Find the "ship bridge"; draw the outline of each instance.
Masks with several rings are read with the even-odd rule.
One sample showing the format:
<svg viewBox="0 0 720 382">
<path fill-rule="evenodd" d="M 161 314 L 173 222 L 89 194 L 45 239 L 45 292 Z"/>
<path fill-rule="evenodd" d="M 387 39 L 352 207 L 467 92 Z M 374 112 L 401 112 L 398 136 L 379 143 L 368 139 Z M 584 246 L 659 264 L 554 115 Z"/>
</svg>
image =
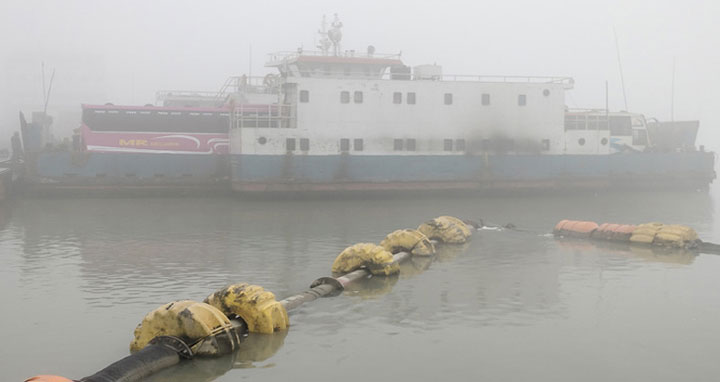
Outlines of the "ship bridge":
<svg viewBox="0 0 720 382">
<path fill-rule="evenodd" d="M 278 52 L 270 54 L 266 63 L 266 67 L 274 67 L 278 69 L 282 77 L 347 78 L 380 79 L 385 76 L 389 67 L 391 74 L 403 75 L 408 78 L 395 78 L 399 79 L 410 79 L 410 68 L 405 66 L 400 58 L 400 54 L 377 54 L 373 45 L 368 46 L 365 53 L 360 53 L 353 50 L 342 50 L 341 45 L 343 25 L 336 13 L 329 29 L 327 19 L 323 16 L 321 27 L 318 31 L 319 39 L 317 46 L 318 51 L 306 51 L 302 47 L 293 52 Z"/>
<path fill-rule="evenodd" d="M 410 68 L 404 65 L 399 54 L 375 54 L 373 47 L 368 47 L 368 51 L 364 53 L 357 53 L 351 50 L 337 55 L 322 51 L 307 51 L 299 50 L 295 52 L 276 52 L 269 55 L 266 67 L 277 67 L 282 77 L 326 77 L 335 78 L 340 77 L 355 78 L 378 79 L 383 78 L 389 69 L 392 74 L 410 76 Z"/>
</svg>

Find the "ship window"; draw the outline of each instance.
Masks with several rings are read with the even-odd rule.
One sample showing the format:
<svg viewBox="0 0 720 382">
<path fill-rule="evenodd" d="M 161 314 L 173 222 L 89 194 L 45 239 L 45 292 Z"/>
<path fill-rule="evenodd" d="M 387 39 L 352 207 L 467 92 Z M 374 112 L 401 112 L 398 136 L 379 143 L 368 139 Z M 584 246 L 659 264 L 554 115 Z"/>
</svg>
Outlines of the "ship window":
<svg viewBox="0 0 720 382">
<path fill-rule="evenodd" d="M 363 151 L 363 139 L 354 139 L 353 142 L 353 147 L 354 151 Z"/>
<path fill-rule="evenodd" d="M 453 140 L 451 139 L 444 139 L 444 143 L 443 148 L 444 146 L 444 151 L 452 151 L 453 147 Z"/>
<path fill-rule="evenodd" d="M 578 143 L 581 146 L 585 145 L 586 141 L 584 138 L 579 138 Z"/>
<path fill-rule="evenodd" d="M 416 93 L 414 92 L 408 92 L 407 95 L 407 104 L 416 104 Z"/>
<path fill-rule="evenodd" d="M 304 103 L 308 103 L 309 101 L 309 91 L 307 90 L 301 90 L 300 93 L 300 102 Z"/>
<path fill-rule="evenodd" d="M 350 102 L 350 93 L 347 91 L 341 91 L 340 95 L 340 99 L 341 103 L 346 104 Z"/>
<path fill-rule="evenodd" d="M 603 146 L 607 145 L 608 141 L 608 139 L 604 137 L 601 139 L 601 143 Z"/>
<path fill-rule="evenodd" d="M 406 142 L 406 150 L 409 151 L 415 151 L 416 149 L 416 140 L 414 139 L 407 139 Z"/>
<path fill-rule="evenodd" d="M 588 116 L 587 123 L 587 129 L 590 130 L 597 130 L 598 128 L 598 116 Z"/>
<path fill-rule="evenodd" d="M 296 148 L 296 142 L 295 138 L 287 138 L 286 141 L 286 148 L 288 152 L 294 151 Z"/>
<path fill-rule="evenodd" d="M 518 95 L 518 105 L 521 106 L 526 106 L 527 100 L 527 98 L 525 94 L 522 94 Z"/>
<path fill-rule="evenodd" d="M 614 136 L 628 136 L 632 135 L 632 127 L 631 120 L 630 116 L 611 116 L 609 122 L 610 134 Z"/>
<path fill-rule="evenodd" d="M 402 102 L 402 93 L 400 92 L 394 92 L 393 95 L 393 103 L 396 104 L 401 104 Z"/>
<path fill-rule="evenodd" d="M 394 139 L 393 146 L 394 150 L 397 151 L 402 151 L 403 149 L 403 145 L 404 141 L 401 139 Z"/>
<path fill-rule="evenodd" d="M 348 152 L 349 150 L 350 144 L 349 139 L 345 138 L 342 138 L 340 141 L 340 151 L 343 152 Z"/>
<path fill-rule="evenodd" d="M 586 125 L 586 117 L 583 115 L 565 115 L 565 130 L 585 130 L 586 128 L 585 123 Z"/>
<path fill-rule="evenodd" d="M 267 138 L 262 136 L 258 138 L 258 143 L 262 145 L 265 145 L 267 142 Z"/>
<path fill-rule="evenodd" d="M 457 139 L 455 142 L 455 147 L 456 151 L 465 151 L 466 147 L 465 139 Z"/>
<path fill-rule="evenodd" d="M 609 126 L 608 119 L 606 116 L 599 116 L 598 119 L 598 129 L 601 130 L 609 130 Z"/>
<path fill-rule="evenodd" d="M 445 93 L 444 96 L 444 104 L 447 105 L 451 105 L 453 102 L 453 94 L 451 93 Z"/>
<path fill-rule="evenodd" d="M 548 139 L 543 139 L 542 142 L 542 150 L 544 151 L 548 151 L 550 148 L 550 140 Z"/>
<path fill-rule="evenodd" d="M 309 139 L 307 138 L 301 138 L 300 141 L 300 150 L 303 151 L 309 151 Z"/>
<path fill-rule="evenodd" d="M 363 103 L 363 92 L 359 91 L 355 91 L 354 94 L 354 103 Z"/>
<path fill-rule="evenodd" d="M 484 105 L 490 105 L 490 94 L 484 93 L 481 97 L 481 104 Z"/>
</svg>

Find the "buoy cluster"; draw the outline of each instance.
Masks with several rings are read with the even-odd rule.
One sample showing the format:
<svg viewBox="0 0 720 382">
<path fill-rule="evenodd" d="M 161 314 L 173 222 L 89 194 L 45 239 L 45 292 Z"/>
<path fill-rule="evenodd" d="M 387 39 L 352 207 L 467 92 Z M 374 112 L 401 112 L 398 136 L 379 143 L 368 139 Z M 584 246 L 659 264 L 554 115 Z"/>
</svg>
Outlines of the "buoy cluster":
<svg viewBox="0 0 720 382">
<path fill-rule="evenodd" d="M 554 226 L 553 234 L 557 237 L 565 237 L 589 239 L 657 246 L 671 248 L 679 248 L 690 249 L 697 248 L 701 243 L 696 232 L 693 228 L 684 225 L 666 224 L 655 222 L 635 225 L 606 223 L 600 225 L 591 221 L 562 220 Z"/>
<path fill-rule="evenodd" d="M 369 276 L 390 276 L 400 272 L 400 262 L 413 256 L 434 256 L 437 244 L 461 244 L 469 241 L 473 230 L 470 225 L 457 218 L 449 216 L 441 216 L 425 222 L 416 229 L 404 229 L 391 232 L 379 244 L 369 243 L 358 243 L 345 248 L 334 261 L 331 268 L 334 277 L 322 277 L 314 281 L 308 290 L 277 302 L 274 294 L 259 286 L 243 283 L 231 284 L 207 296 L 203 301 L 181 300 L 165 304 L 148 313 L 136 327 L 130 347 L 131 355 L 82 380 L 87 382 L 100 381 L 135 381 L 176 363 L 182 358 L 191 358 L 195 356 L 219 356 L 231 353 L 239 348 L 240 343 L 248 332 L 269 334 L 287 329 L 290 325 L 288 311 L 314 299 L 339 295 L 347 284 Z M 40 382 L 62 377 L 50 376 L 36 376 L 29 380 Z"/>
</svg>

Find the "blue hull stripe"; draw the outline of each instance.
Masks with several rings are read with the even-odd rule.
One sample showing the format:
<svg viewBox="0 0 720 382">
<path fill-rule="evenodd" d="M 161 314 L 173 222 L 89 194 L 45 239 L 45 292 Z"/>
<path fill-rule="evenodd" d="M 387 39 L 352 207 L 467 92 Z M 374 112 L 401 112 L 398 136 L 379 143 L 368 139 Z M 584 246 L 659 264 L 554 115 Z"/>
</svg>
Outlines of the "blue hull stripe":
<svg viewBox="0 0 720 382">
<path fill-rule="evenodd" d="M 326 156 L 289 155 L 283 156 L 259 155 L 233 155 L 231 163 L 233 181 L 242 183 L 265 182 L 306 183 L 361 182 L 459 182 L 488 180 L 529 181 L 554 180 L 573 177 L 586 179 L 647 177 L 654 178 L 705 178 L 709 183 L 714 177 L 714 154 L 702 152 L 684 153 L 657 153 L 598 155 L 553 155 L 453 156 L 370 156 L 348 155 Z"/>
</svg>

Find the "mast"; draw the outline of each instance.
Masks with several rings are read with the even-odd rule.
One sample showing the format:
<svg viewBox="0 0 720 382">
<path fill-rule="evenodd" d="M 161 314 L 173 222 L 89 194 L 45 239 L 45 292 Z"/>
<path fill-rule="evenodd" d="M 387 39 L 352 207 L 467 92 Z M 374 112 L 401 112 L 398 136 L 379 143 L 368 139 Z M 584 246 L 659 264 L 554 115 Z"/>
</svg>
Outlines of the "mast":
<svg viewBox="0 0 720 382">
<path fill-rule="evenodd" d="M 617 35 L 615 28 L 613 28 L 614 35 L 615 39 L 615 44 L 620 75 L 622 89 L 625 108 L 625 111 L 629 111 L 628 110 L 627 98 L 625 89 L 623 69 L 622 65 L 621 60 Z"/>
</svg>

